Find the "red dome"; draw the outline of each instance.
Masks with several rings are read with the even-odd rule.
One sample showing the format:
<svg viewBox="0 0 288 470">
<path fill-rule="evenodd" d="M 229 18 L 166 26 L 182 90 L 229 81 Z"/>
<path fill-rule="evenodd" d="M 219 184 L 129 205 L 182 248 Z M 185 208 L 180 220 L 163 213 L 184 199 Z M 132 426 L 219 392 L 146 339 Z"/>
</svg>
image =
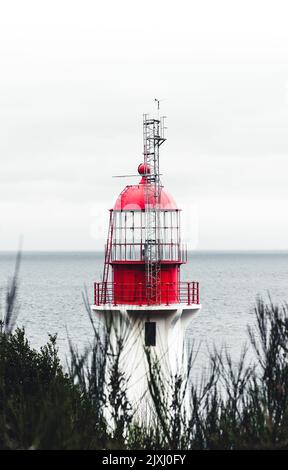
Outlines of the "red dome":
<svg viewBox="0 0 288 470">
<path fill-rule="evenodd" d="M 137 184 L 139 185 L 128 186 L 122 191 L 117 200 L 114 207 L 114 210 L 145 210 L 145 198 L 144 183 Z M 161 192 L 160 201 L 160 209 L 165 210 L 163 209 L 172 210 L 177 210 L 176 204 L 172 197 L 162 188 Z M 151 203 L 153 204 L 154 200 L 153 196 L 151 196 Z"/>
<path fill-rule="evenodd" d="M 142 177 L 141 182 L 137 185 L 131 185 L 126 187 L 120 194 L 116 201 L 114 206 L 114 210 L 145 210 L 145 177 Z M 160 203 L 160 209 L 165 210 L 163 209 L 172 210 L 177 210 L 177 206 L 173 198 L 162 188 L 161 190 Z M 151 194 L 151 204 L 155 205 L 154 204 L 154 198 Z"/>
</svg>

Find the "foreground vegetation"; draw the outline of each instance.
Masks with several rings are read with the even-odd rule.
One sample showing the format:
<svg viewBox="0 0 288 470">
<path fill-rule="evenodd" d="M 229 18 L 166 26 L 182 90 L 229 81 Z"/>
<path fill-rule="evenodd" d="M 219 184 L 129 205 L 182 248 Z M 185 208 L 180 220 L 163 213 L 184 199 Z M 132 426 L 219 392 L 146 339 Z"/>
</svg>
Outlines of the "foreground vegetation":
<svg viewBox="0 0 288 470">
<path fill-rule="evenodd" d="M 170 385 L 164 387 L 160 369 L 147 353 L 147 358 L 150 365 L 150 392 L 154 406 L 154 421 L 144 426 L 137 423 L 136 414 L 127 397 L 127 383 L 124 372 L 120 368 L 119 354 L 115 355 L 107 368 L 107 344 L 101 345 L 96 328 L 94 342 L 90 350 L 81 355 L 70 345 L 69 369 L 65 372 L 58 358 L 56 337 L 51 336 L 48 343 L 38 352 L 29 345 L 23 329 L 14 329 L 17 312 L 17 288 L 18 260 L 16 272 L 8 288 L 4 317 L 0 327 L 0 449 L 241 449 L 288 449 L 288 306 L 284 305 L 280 307 L 258 300 L 255 309 L 255 329 L 249 329 L 249 337 L 255 352 L 255 364 L 247 364 L 244 351 L 238 364 L 234 364 L 230 356 L 216 351 L 212 354 L 210 371 L 198 385 L 179 376 L 171 377 Z M 189 413 L 183 407 L 185 392 L 190 400 Z M 168 387 L 173 400 L 167 405 Z M 107 408 L 111 414 L 107 419 Z"/>
</svg>

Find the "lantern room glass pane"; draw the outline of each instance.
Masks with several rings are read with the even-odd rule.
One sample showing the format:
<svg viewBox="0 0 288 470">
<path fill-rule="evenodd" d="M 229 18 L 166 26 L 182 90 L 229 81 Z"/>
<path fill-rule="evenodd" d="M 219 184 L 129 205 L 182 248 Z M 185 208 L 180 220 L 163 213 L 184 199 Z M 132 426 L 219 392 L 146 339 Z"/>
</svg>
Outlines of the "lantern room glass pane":
<svg viewBox="0 0 288 470">
<path fill-rule="evenodd" d="M 144 211 L 114 211 L 114 228 L 113 233 L 112 260 L 135 260 L 144 261 L 146 234 L 145 225 L 147 216 Z M 180 215 L 179 211 L 161 210 L 159 213 L 159 239 L 161 260 L 179 260 L 180 252 Z"/>
</svg>

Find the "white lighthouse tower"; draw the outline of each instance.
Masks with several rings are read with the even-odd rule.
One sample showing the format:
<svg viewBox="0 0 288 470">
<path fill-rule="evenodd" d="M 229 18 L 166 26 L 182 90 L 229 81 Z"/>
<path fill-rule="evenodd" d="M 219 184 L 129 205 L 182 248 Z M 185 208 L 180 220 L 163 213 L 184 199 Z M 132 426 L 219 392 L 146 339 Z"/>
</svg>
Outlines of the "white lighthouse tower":
<svg viewBox="0 0 288 470">
<path fill-rule="evenodd" d="M 147 389 L 147 356 L 145 352 L 149 348 L 154 359 L 158 361 L 164 374 L 186 368 L 185 359 L 184 335 L 189 323 L 201 309 L 199 297 L 199 283 L 194 281 L 182 281 L 180 277 L 181 264 L 187 263 L 187 251 L 181 242 L 181 228 L 180 219 L 181 211 L 162 185 L 160 180 L 159 161 L 159 150 L 164 141 L 164 118 L 153 119 L 144 114 L 143 123 L 144 149 L 144 161 L 137 167 L 141 180 L 133 185 L 127 185 L 118 197 L 114 206 L 111 210 L 102 281 L 94 283 L 94 303 L 91 307 L 92 311 L 107 325 L 111 327 L 110 336 L 111 348 L 116 347 L 116 342 L 120 337 L 123 345 L 122 365 L 129 379 L 129 397 L 133 402 L 141 400 Z"/>
</svg>

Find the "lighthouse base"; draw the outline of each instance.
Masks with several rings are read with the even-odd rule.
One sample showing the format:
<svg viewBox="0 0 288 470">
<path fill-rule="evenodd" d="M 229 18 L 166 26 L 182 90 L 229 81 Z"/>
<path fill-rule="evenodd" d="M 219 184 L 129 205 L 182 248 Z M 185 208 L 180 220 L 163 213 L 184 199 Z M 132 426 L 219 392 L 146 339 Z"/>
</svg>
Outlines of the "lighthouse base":
<svg viewBox="0 0 288 470">
<path fill-rule="evenodd" d="M 127 394 L 130 402 L 139 407 L 140 412 L 145 414 L 149 405 L 149 373 L 149 364 L 148 355 L 153 364 L 157 364 L 162 376 L 163 383 L 168 382 L 178 373 L 185 377 L 187 373 L 187 352 L 184 342 L 185 332 L 191 320 L 196 318 L 201 308 L 200 304 L 185 305 L 181 304 L 149 306 L 121 305 L 114 306 L 107 304 L 102 306 L 92 305 L 90 310 L 99 318 L 109 334 L 108 338 L 110 353 L 109 357 L 116 357 L 121 345 L 120 360 L 120 365 L 126 376 L 127 384 Z"/>
</svg>

